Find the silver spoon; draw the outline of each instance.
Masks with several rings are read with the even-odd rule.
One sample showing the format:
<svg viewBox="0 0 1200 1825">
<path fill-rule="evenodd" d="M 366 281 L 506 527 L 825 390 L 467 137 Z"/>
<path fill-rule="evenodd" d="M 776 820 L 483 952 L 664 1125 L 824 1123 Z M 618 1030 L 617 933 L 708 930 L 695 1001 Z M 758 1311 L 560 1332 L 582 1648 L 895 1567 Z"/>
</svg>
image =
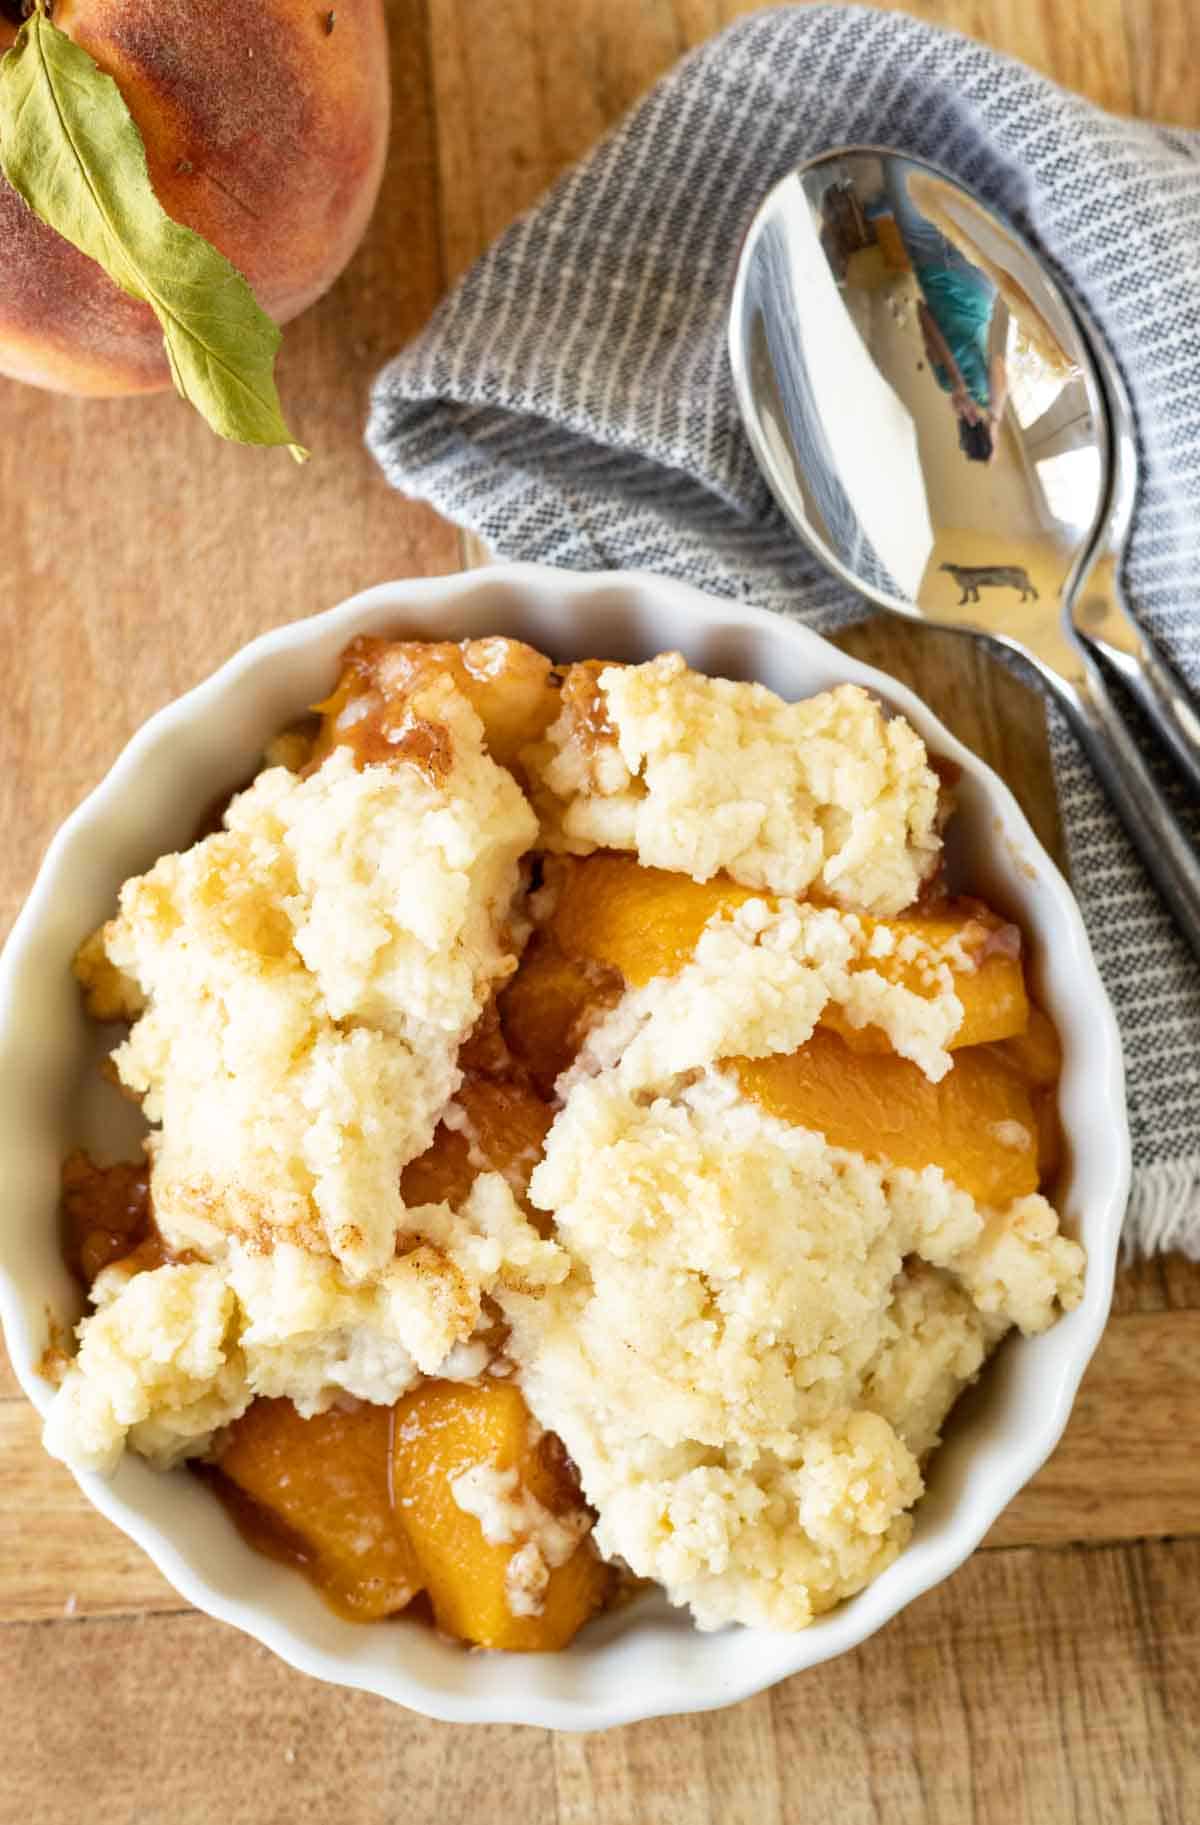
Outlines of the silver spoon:
<svg viewBox="0 0 1200 1825">
<path fill-rule="evenodd" d="M 1130 615 L 1120 580 L 1120 563 L 1130 534 L 1137 489 L 1137 452 L 1132 407 L 1120 372 L 1090 321 L 1082 326 L 1094 359 L 1107 405 L 1111 437 L 1111 484 L 1105 525 L 1070 605 L 1074 629 L 1087 646 L 1102 654 L 1119 674 L 1168 745 L 1175 760 L 1194 788 L 1200 793 L 1200 708 L 1191 692 Z"/>
<path fill-rule="evenodd" d="M 1031 247 L 938 168 L 876 148 L 848 148 L 808 161 L 775 185 L 757 211 L 741 251 L 731 307 L 730 356 L 738 404 L 752 448 L 782 510 L 824 564 L 850 586 L 889 611 L 977 635 L 1024 657 L 1062 709 L 1183 931 L 1200 956 L 1200 858 L 1118 711 L 1099 667 L 1069 612 L 1086 577 L 1080 613 L 1101 593 L 1116 606 L 1101 629 L 1130 681 L 1149 644 L 1112 638 L 1122 607 L 1115 586 L 1103 589 L 1103 558 L 1124 546 L 1132 500 L 1131 440 L 1113 464 L 1107 401 L 1080 324 Z M 1162 689 L 1148 682 L 1138 695 L 1157 715 Z M 1177 720 L 1173 748 L 1187 747 L 1187 716 Z"/>
</svg>

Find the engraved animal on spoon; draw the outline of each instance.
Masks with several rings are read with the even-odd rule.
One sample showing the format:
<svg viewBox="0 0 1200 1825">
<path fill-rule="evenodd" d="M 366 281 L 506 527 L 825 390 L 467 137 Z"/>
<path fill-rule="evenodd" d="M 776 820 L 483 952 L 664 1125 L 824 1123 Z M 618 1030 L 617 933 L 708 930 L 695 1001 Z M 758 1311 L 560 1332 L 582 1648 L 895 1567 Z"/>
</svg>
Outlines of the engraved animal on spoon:
<svg viewBox="0 0 1200 1825">
<path fill-rule="evenodd" d="M 978 603 L 982 587 L 1009 587 L 1019 590 L 1021 601 L 1040 599 L 1039 593 L 1024 567 L 1013 565 L 967 566 L 944 562 L 938 568 L 950 574 L 961 591 L 959 606 L 969 603 Z"/>
</svg>

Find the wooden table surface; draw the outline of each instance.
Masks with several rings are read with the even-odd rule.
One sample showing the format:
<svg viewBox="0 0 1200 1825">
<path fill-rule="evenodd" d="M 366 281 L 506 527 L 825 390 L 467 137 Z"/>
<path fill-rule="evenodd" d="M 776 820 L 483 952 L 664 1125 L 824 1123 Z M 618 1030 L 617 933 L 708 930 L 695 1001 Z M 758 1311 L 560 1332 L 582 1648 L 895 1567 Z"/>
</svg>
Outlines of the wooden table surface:
<svg viewBox="0 0 1200 1825">
<path fill-rule="evenodd" d="M 1122 1272 L 1110 1326 L 1059 1451 L 966 1567 L 856 1652 L 721 1715 L 646 1724 L 586 1739 L 499 1728 L 453 1729 L 305 1679 L 235 1632 L 189 1610 L 131 1544 L 85 1505 L 67 1474 L 41 1454 L 33 1412 L 0 1368 L 0 1822 L 371 1822 L 546 1821 L 548 1825 L 839 1825 L 1200 1820 L 1200 1269 L 1170 1258 Z M 294 428 L 318 456 L 303 472 L 283 458 L 219 445 L 174 399 L 79 404 L 0 383 L 0 607 L 5 712 L 0 723 L 0 926 L 7 930 L 50 834 L 146 715 L 204 675 L 252 635 L 386 577 L 451 572 L 473 556 L 459 532 L 389 492 L 360 446 L 369 378 L 483 246 L 676 58 L 748 7 L 721 0 L 392 0 L 394 134 L 382 198 L 364 247 L 330 296 L 287 332 L 280 382 Z M 1115 109 L 1200 125 L 1200 69 L 1189 51 L 1198 0 L 925 0 L 920 13 L 987 39 Z M 1008 778 L 1045 841 L 1059 847 L 1040 709 L 1017 683 L 954 641 L 873 622 L 845 637 L 847 647 L 913 683 L 941 716 Z"/>
</svg>

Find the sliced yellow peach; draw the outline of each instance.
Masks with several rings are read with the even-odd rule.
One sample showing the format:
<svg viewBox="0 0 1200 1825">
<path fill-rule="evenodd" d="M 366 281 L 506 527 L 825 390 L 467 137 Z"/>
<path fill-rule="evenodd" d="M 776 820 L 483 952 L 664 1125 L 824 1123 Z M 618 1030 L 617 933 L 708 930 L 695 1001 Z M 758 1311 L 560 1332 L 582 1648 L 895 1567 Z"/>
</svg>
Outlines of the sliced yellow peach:
<svg viewBox="0 0 1200 1825">
<path fill-rule="evenodd" d="M 1039 1182 L 1037 1124 L 1029 1090 L 989 1048 L 968 1048 L 956 1054 L 952 1070 L 937 1084 L 931 1083 L 916 1065 L 893 1054 L 852 1053 L 836 1034 L 819 1029 L 807 1044 L 791 1055 L 731 1061 L 744 1092 L 781 1120 L 817 1131 L 834 1146 L 916 1171 L 932 1164 L 981 1204 L 1004 1204 L 1036 1190 Z"/>
<path fill-rule="evenodd" d="M 557 1077 L 572 1063 L 586 1029 L 587 1019 L 613 1004 L 623 991 L 624 981 L 618 972 L 588 959 L 566 957 L 548 931 L 535 932 L 515 976 L 506 985 L 499 997 L 502 1030 L 513 1056 L 529 1073 L 540 1094 L 551 1097 Z"/>
<path fill-rule="evenodd" d="M 1032 1097 L 1038 1136 L 1038 1162 L 1040 1183 L 1044 1187 L 1053 1180 L 1061 1164 L 1063 1152 L 1063 1136 L 1056 1089 L 1033 1089 Z"/>
<path fill-rule="evenodd" d="M 1031 1003 L 1029 1022 L 1025 1032 L 1008 1037 L 991 1048 L 995 1056 L 1003 1060 L 1030 1089 L 1038 1134 L 1038 1157 L 1041 1182 L 1044 1186 L 1053 1179 L 1062 1163 L 1063 1142 L 1058 1103 L 1058 1085 L 1062 1061 L 1061 1045 L 1055 1027 L 1044 1011 Z"/>
<path fill-rule="evenodd" d="M 1057 1031 L 1049 1017 L 1034 1004 L 1030 1004 L 1028 1024 L 1024 1030 L 1006 1037 L 997 1049 L 1014 1070 L 1031 1086 L 1047 1090 L 1056 1085 L 1061 1071 L 1062 1053 Z"/>
<path fill-rule="evenodd" d="M 392 1408 L 364 1404 L 345 1411 L 335 1408 L 309 1419 L 302 1419 L 289 1399 L 259 1399 L 230 1428 L 218 1464 L 218 1490 L 251 1543 L 272 1556 L 299 1566 L 339 1612 L 357 1620 L 371 1620 L 403 1610 L 423 1586 L 417 1561 L 392 1508 L 389 1486 L 389 1444 Z"/>
<path fill-rule="evenodd" d="M 520 1538 L 490 1542 L 479 1518 L 457 1503 L 452 1485 L 457 1475 L 483 1464 L 502 1472 L 516 1468 L 521 1484 L 553 1516 L 579 1511 L 579 1490 L 557 1439 L 531 1431 L 528 1412 L 518 1389 L 507 1383 L 467 1384 L 429 1380 L 397 1403 L 393 1436 L 393 1488 L 398 1511 L 417 1558 L 439 1627 L 463 1640 L 509 1651 L 549 1651 L 564 1647 L 605 1598 L 611 1574 L 585 1537 L 566 1561 L 550 1571 L 539 1614 L 513 1614 L 511 1562 L 524 1543 Z"/>
<path fill-rule="evenodd" d="M 656 976 L 678 972 L 691 958 L 707 922 L 716 915 L 731 912 L 753 898 L 766 898 L 721 876 L 700 884 L 685 875 L 645 866 L 623 854 L 603 852 L 584 858 L 564 858 L 553 865 L 548 878 L 558 895 L 548 931 L 566 957 L 600 963 L 619 972 L 630 986 L 640 987 Z"/>
<path fill-rule="evenodd" d="M 539 1159 L 552 1114 L 544 1101 L 520 1083 L 468 1076 L 454 1099 L 461 1114 L 454 1128 L 440 1123 L 430 1148 L 403 1169 L 400 1191 L 407 1206 L 444 1202 L 460 1206 L 480 1171 L 501 1172 L 520 1196 Z"/>
<path fill-rule="evenodd" d="M 974 902 L 939 913 L 911 913 L 887 921 L 859 915 L 868 943 L 881 928 L 889 932 L 893 947 L 886 957 L 868 957 L 855 967 L 876 969 L 887 981 L 901 984 L 926 998 L 937 992 L 937 981 L 930 977 L 927 958 L 930 951 L 948 962 L 963 1011 L 960 1023 L 949 1042 L 950 1049 L 966 1048 L 1022 1034 L 1029 1020 L 1029 1003 L 1014 929 Z M 889 1050 L 888 1037 L 876 1028 L 853 1029 L 838 1006 L 829 1006 L 821 1020 L 857 1050 Z M 906 957 L 909 939 L 921 946 L 916 957 Z"/>
<path fill-rule="evenodd" d="M 714 915 L 731 913 L 754 897 L 776 905 L 772 896 L 759 894 L 719 876 L 702 885 L 683 875 L 646 867 L 624 855 L 602 853 L 586 858 L 568 858 L 556 864 L 551 878 L 559 896 L 547 931 L 564 958 L 591 961 L 619 971 L 628 984 L 638 988 L 658 975 L 675 973 L 690 960 L 703 929 Z M 1029 1006 L 1013 928 L 973 901 L 934 913 L 911 913 L 888 921 L 858 914 L 868 948 L 881 930 L 890 935 L 890 948 L 884 956 L 865 955 L 853 968 L 871 969 L 929 999 L 939 990 L 929 966 L 929 951 L 949 962 L 964 1013 L 950 1047 L 972 1046 L 1022 1033 L 1028 1021 Z M 839 1033 L 853 1049 L 873 1052 L 891 1049 L 879 1028 L 853 1028 L 838 1005 L 829 1005 L 821 1022 Z M 572 983 L 560 992 L 564 1001 L 577 991 Z"/>
</svg>

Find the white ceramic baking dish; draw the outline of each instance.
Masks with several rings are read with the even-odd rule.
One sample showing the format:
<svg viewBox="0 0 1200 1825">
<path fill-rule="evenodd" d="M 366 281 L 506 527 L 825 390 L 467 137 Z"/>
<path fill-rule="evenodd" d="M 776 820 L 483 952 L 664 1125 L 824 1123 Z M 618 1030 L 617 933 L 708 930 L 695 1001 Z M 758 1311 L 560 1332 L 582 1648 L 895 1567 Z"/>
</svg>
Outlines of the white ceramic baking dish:
<svg viewBox="0 0 1200 1825">
<path fill-rule="evenodd" d="M 635 661 L 678 647 L 698 669 L 761 681 L 791 699 L 849 680 L 865 685 L 907 716 L 932 750 L 963 769 L 952 847 L 965 882 L 1018 919 L 1031 938 L 1036 983 L 1065 1043 L 1060 1105 L 1069 1148 L 1060 1201 L 1066 1228 L 1085 1242 L 1089 1267 L 1082 1305 L 1040 1338 L 1008 1341 L 956 1414 L 933 1464 L 910 1546 L 871 1587 L 796 1636 L 733 1628 L 706 1635 L 654 1597 L 598 1620 L 564 1654 L 521 1657 L 464 1652 L 418 1624 L 356 1625 L 334 1616 L 302 1578 L 247 1548 L 210 1494 L 185 1472 L 159 1475 L 130 1454 L 112 1479 L 78 1478 L 91 1502 L 144 1549 L 185 1599 L 249 1633 L 307 1674 L 372 1691 L 433 1717 L 584 1729 L 729 1704 L 858 1644 L 959 1565 L 1054 1447 L 1105 1322 L 1128 1184 L 1129 1154 L 1119 1039 L 1074 900 L 1003 784 L 905 689 L 784 618 L 646 574 L 576 574 L 511 565 L 441 579 L 384 583 L 321 615 L 269 632 L 144 726 L 54 840 L 0 962 L 0 1148 L 6 1193 L 0 1213 L 0 1314 L 15 1369 L 30 1399 L 44 1411 L 52 1391 L 37 1370 L 53 1324 L 70 1327 L 81 1311 L 80 1295 L 60 1262 L 56 1217 L 60 1160 L 78 1142 L 118 1156 L 136 1145 L 136 1115 L 96 1073 L 106 1041 L 84 1018 L 69 964 L 78 941 L 111 913 L 121 880 L 188 840 L 205 808 L 256 769 L 266 739 L 329 689 L 342 647 L 359 632 L 452 639 L 498 632 L 526 639 L 560 660 L 595 655 Z"/>
</svg>

